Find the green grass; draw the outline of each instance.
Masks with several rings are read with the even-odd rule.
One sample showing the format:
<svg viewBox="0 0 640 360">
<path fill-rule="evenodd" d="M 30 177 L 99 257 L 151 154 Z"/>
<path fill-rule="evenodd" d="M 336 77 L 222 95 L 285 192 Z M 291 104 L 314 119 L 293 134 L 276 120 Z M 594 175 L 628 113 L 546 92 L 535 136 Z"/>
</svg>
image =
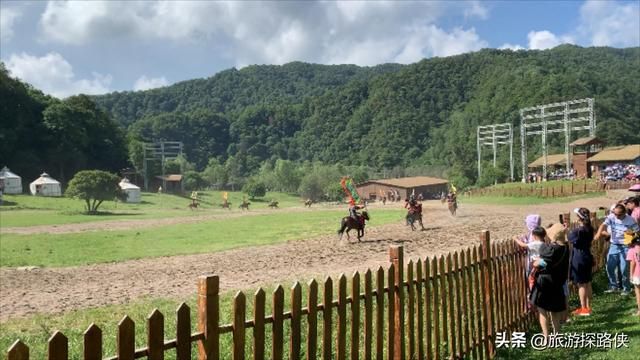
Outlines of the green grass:
<svg viewBox="0 0 640 360">
<path fill-rule="evenodd" d="M 623 333 L 629 336 L 629 348 L 611 349 L 583 348 L 579 349 L 550 349 L 539 351 L 532 349 L 530 345 L 523 349 L 500 349 L 497 359 L 537 360 L 546 359 L 609 359 L 616 360 L 637 359 L 640 352 L 640 318 L 631 314 L 636 311 L 635 298 L 632 294 L 627 297 L 622 297 L 618 294 L 602 294 L 607 287 L 607 282 L 604 270 L 597 272 L 593 283 L 594 295 L 592 307 L 593 311 L 592 316 L 573 318 L 571 322 L 563 326 L 561 330 L 564 333 L 609 333 L 613 335 Z M 532 334 L 540 332 L 539 326 L 535 326 L 528 334 L 527 339 L 529 340 Z M 571 304 L 573 309 L 578 305 L 577 299 L 572 299 Z"/>
<path fill-rule="evenodd" d="M 0 240 L 0 266 L 9 267 L 30 265 L 55 267 L 119 261 L 142 258 L 213 252 L 239 247 L 263 245 L 335 233 L 339 225 L 340 218 L 345 215 L 345 211 L 325 210 L 323 211 L 301 211 L 297 213 L 278 213 L 205 221 L 197 223 L 162 226 L 126 231 L 110 231 L 63 234 L 48 234 L 44 233 L 29 235 L 3 234 Z M 401 220 L 403 216 L 402 210 L 374 210 L 369 226 L 377 226 Z"/>
<path fill-rule="evenodd" d="M 180 196 L 168 194 L 142 193 L 142 203 L 136 204 L 118 203 L 111 201 L 103 203 L 98 210 L 102 213 L 98 215 L 84 215 L 84 201 L 62 197 L 61 198 L 39 197 L 28 195 L 4 195 L 4 203 L 0 208 L 0 227 L 19 227 L 41 225 L 52 225 L 122 219 L 143 219 L 201 215 L 207 213 L 229 211 L 221 209 L 219 205 L 222 201 L 222 192 L 216 191 L 199 192 L 201 208 L 198 213 L 191 211 L 186 207 L 192 200 Z M 280 193 L 268 193 L 263 199 L 252 200 L 252 209 L 267 208 L 268 202 L 272 199 L 279 201 L 279 207 L 285 207 L 302 206 L 302 202 L 298 197 Z M 237 192 L 229 192 L 229 200 L 232 204 L 233 211 L 238 211 L 238 206 L 241 202 L 244 194 Z"/>
<path fill-rule="evenodd" d="M 480 196 L 466 197 L 462 196 L 459 201 L 462 205 L 467 204 L 481 204 L 504 205 L 535 205 L 549 203 L 567 203 L 583 199 L 599 197 L 605 193 L 588 193 L 582 195 L 566 197 L 547 198 L 533 197 L 514 197 L 492 196 Z"/>
</svg>

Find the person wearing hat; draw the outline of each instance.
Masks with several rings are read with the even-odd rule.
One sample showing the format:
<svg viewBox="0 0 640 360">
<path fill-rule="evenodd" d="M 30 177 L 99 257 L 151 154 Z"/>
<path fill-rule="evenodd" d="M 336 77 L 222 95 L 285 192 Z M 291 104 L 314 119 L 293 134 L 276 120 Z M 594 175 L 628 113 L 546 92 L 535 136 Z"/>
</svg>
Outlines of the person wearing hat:
<svg viewBox="0 0 640 360">
<path fill-rule="evenodd" d="M 585 208 L 577 208 L 572 211 L 576 214 L 578 227 L 574 228 L 568 235 L 569 242 L 573 245 L 570 268 L 570 278 L 573 283 L 577 285 L 580 303 L 580 307 L 573 312 L 573 315 L 583 316 L 587 316 L 591 315 L 591 309 L 590 305 L 592 296 L 592 289 L 591 285 L 592 279 L 592 268 L 594 261 L 591 251 L 591 244 L 594 237 L 594 230 L 590 218 L 590 211 Z"/>
<path fill-rule="evenodd" d="M 567 308 L 567 298 L 564 287 L 568 277 L 569 259 L 570 255 L 566 240 L 566 231 L 562 224 L 553 224 L 555 225 L 546 229 L 547 236 L 551 239 L 551 242 L 543 245 L 540 249 L 540 258 L 534 261 L 532 266 L 538 269 L 535 282 L 530 295 L 530 302 L 538 308 L 540 325 L 546 339 L 549 335 L 549 323 L 551 323 L 554 333 L 558 333 L 563 315 Z"/>
</svg>

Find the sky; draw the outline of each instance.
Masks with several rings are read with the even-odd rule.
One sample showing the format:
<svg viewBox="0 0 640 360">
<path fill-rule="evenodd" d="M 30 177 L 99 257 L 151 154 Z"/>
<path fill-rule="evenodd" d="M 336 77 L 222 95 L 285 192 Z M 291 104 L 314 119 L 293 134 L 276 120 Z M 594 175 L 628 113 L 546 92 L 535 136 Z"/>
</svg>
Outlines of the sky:
<svg viewBox="0 0 640 360">
<path fill-rule="evenodd" d="M 583 46 L 640 47 L 640 0 L 532 1 L 282 1 L 275 2 L 223 1 L 20 1 L 0 0 L 0 59 L 11 74 L 54 96 L 65 97 L 81 93 L 100 94 L 116 91 L 142 90 L 164 86 L 188 79 L 209 77 L 222 70 L 256 64 L 283 64 L 294 61 L 328 64 L 352 64 L 370 66 L 389 62 L 407 64 L 426 58 L 450 56 L 489 48 L 512 49 L 547 49 L 565 43 Z"/>
</svg>

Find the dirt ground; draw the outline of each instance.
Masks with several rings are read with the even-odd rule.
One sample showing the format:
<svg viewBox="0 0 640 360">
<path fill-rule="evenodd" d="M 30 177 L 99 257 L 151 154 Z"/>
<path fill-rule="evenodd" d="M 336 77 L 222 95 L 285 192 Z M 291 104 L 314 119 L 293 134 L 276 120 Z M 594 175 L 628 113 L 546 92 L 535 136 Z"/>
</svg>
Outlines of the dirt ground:
<svg viewBox="0 0 640 360">
<path fill-rule="evenodd" d="M 334 235 L 294 241 L 273 245 L 237 249 L 208 254 L 166 257 L 74 267 L 26 269 L 0 268 L 0 321 L 37 313 L 59 313 L 77 309 L 129 302 L 144 297 L 187 299 L 195 294 L 197 276 L 205 274 L 219 274 L 222 291 L 247 289 L 253 292 L 260 286 L 281 282 L 288 287 L 294 280 L 307 281 L 314 277 L 318 279 L 356 271 L 362 271 L 388 265 L 388 249 L 390 245 L 404 245 L 406 261 L 436 255 L 479 243 L 479 231 L 486 229 L 491 232 L 492 240 L 505 240 L 524 231 L 524 217 L 531 212 L 543 215 L 543 225 L 556 221 L 559 214 L 581 205 L 593 209 L 611 204 L 611 200 L 603 197 L 582 200 L 570 203 L 521 206 L 471 205 L 461 204 L 457 217 L 449 216 L 446 206 L 434 201 L 424 204 L 426 232 L 413 232 L 402 223 L 370 228 L 362 242 L 339 240 Z M 73 227 L 83 228 L 89 224 L 76 224 L 56 227 L 82 231 Z M 202 216 L 197 219 L 174 219 L 178 221 L 202 221 Z M 131 221 L 124 221 L 128 229 L 132 228 Z M 152 226 L 153 221 L 138 226 Z M 113 229 L 115 223 L 110 221 L 109 229 Z M 370 212 L 375 215 L 375 205 Z"/>
</svg>

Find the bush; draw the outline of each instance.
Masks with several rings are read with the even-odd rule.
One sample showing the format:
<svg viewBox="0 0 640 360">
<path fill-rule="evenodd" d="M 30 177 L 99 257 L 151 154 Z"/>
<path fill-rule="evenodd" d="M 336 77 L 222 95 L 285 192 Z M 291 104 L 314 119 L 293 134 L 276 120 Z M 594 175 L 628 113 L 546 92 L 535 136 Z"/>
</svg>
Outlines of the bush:
<svg viewBox="0 0 640 360">
<path fill-rule="evenodd" d="M 191 191 L 198 190 L 202 190 L 206 185 L 206 181 L 203 176 L 199 173 L 195 171 L 187 171 L 184 175 L 184 186 L 185 190 Z"/>
</svg>

